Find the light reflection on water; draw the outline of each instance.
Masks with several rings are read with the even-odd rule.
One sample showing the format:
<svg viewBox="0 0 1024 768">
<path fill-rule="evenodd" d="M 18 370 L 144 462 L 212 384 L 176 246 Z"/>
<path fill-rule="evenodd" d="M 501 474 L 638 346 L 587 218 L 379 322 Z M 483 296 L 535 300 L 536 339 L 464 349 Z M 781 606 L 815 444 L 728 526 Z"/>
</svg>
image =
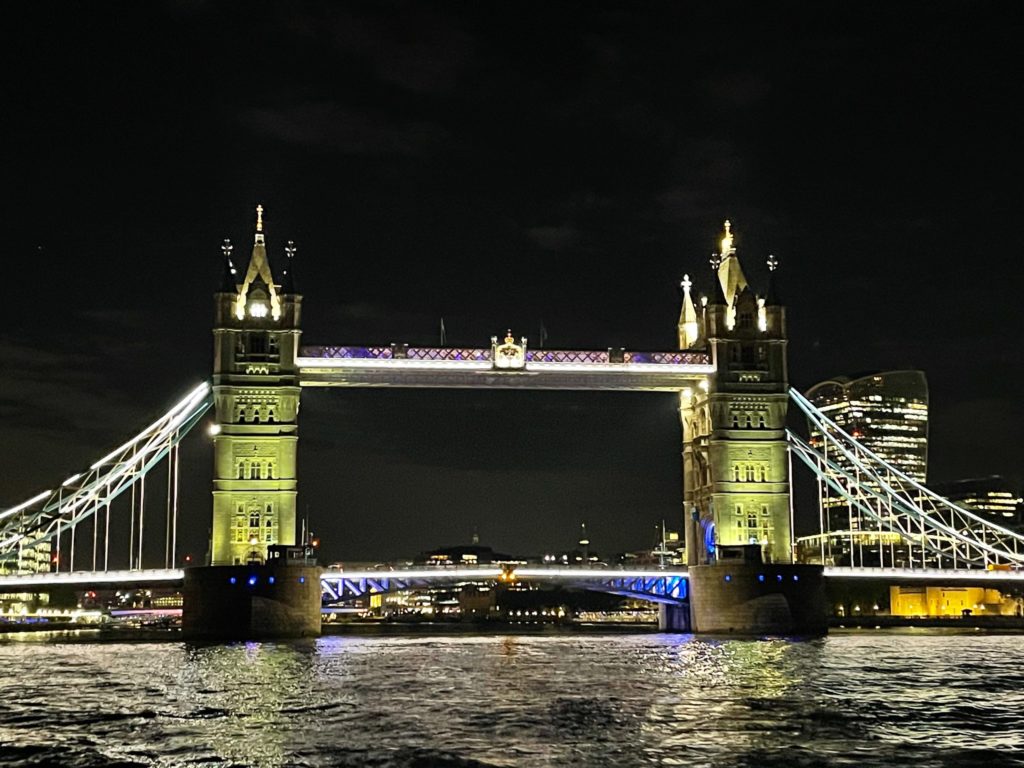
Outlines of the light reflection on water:
<svg viewBox="0 0 1024 768">
<path fill-rule="evenodd" d="M 891 765 L 944 766 L 1024 764 L 1024 640 L 1021 636 L 864 632 L 805 642 L 717 640 L 675 635 L 541 635 L 329 637 L 307 642 L 217 645 L 32 640 L 0 643 L 0 765 L 101 765 L 406 766 L 635 765 L 746 766 Z"/>
</svg>

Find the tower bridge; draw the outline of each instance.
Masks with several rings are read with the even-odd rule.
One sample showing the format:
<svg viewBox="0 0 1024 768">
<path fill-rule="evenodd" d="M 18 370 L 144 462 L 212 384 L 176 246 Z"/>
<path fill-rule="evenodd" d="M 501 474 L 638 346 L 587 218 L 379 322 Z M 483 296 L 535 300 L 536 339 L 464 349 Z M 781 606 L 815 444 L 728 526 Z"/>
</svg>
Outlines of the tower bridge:
<svg viewBox="0 0 1024 768">
<path fill-rule="evenodd" d="M 777 262 L 769 257 L 769 282 L 759 294 L 746 281 L 728 221 L 712 267 L 707 294 L 698 298 L 688 275 L 682 282 L 682 303 L 677 323 L 678 349 L 664 351 L 535 349 L 509 332 L 477 347 L 302 345 L 303 298 L 295 287 L 295 244 L 288 242 L 278 277 L 271 268 L 260 206 L 250 255 L 245 270 L 237 269 L 229 240 L 222 245 L 223 277 L 214 302 L 212 382 L 199 386 L 141 433 L 58 486 L 0 512 L 0 588 L 37 588 L 51 584 L 188 582 L 177 552 L 177 447 L 183 436 L 211 410 L 214 463 L 209 567 L 243 569 L 264 559 L 269 548 L 296 544 L 298 418 L 303 387 L 382 387 L 649 391 L 676 393 L 679 403 L 686 568 L 680 572 L 516 571 L 519 579 L 554 580 L 648 598 L 689 609 L 695 629 L 714 630 L 718 613 L 737 626 L 799 629 L 796 613 L 819 598 L 823 567 L 794 564 L 790 461 L 795 457 L 874 525 L 907 543 L 910 560 L 883 562 L 895 579 L 913 571 L 981 582 L 986 568 L 1024 566 L 1024 537 L 995 525 L 929 491 L 867 450 L 788 385 L 786 313 L 774 285 Z M 454 576 L 441 570 L 422 574 L 333 574 L 309 580 L 302 600 L 332 598 Z M 823 437 L 815 446 L 784 428 L 789 405 L 794 402 Z M 145 570 L 143 536 L 163 536 L 163 569 Z M 167 491 L 154 523 L 153 484 L 145 479 L 160 464 Z M 828 579 L 862 578 L 861 574 L 828 567 Z M 211 580 L 203 588 L 215 591 L 239 576 Z M 117 540 L 128 539 L 127 559 L 117 551 Z"/>
<path fill-rule="evenodd" d="M 759 297 L 746 282 L 728 221 L 713 267 L 710 295 L 695 301 L 689 276 L 682 281 L 682 305 L 677 324 L 678 349 L 663 351 L 530 349 L 526 338 L 492 336 L 490 347 L 304 346 L 300 343 L 302 302 L 294 278 L 295 247 L 289 243 L 280 282 L 270 268 L 260 208 L 252 251 L 242 280 L 234 265 L 230 243 L 224 245 L 224 278 L 215 299 L 213 388 L 216 418 L 212 564 L 234 564 L 248 561 L 253 537 L 259 545 L 295 541 L 296 457 L 300 392 L 303 387 L 385 387 L 655 391 L 677 393 L 681 421 L 687 563 L 693 566 L 714 562 L 716 546 L 758 543 L 772 562 L 784 563 L 792 560 L 792 533 L 785 421 L 788 400 L 785 311 L 771 283 Z M 770 258 L 770 275 L 778 263 Z"/>
</svg>

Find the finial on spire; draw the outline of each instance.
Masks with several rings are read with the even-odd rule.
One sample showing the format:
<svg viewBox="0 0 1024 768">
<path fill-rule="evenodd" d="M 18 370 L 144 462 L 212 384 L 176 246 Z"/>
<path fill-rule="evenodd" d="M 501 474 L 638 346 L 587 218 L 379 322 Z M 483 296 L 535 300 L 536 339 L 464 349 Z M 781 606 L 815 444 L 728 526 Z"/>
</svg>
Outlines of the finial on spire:
<svg viewBox="0 0 1024 768">
<path fill-rule="evenodd" d="M 263 223 L 262 219 L 263 213 L 263 207 L 260 203 L 256 207 L 257 218 L 256 227 L 256 232 L 263 232 Z"/>
<path fill-rule="evenodd" d="M 220 292 L 225 293 L 234 293 L 237 288 L 235 281 L 235 277 L 237 273 L 231 257 L 233 250 L 233 246 L 230 239 L 224 239 L 221 246 L 223 257 L 223 269 L 221 283 Z"/>
<path fill-rule="evenodd" d="M 684 274 L 684 277 L 680 285 L 688 295 L 693 284 L 688 275 L 689 274 Z"/>
<path fill-rule="evenodd" d="M 731 222 L 727 219 L 724 223 L 725 232 L 721 242 L 721 252 L 722 258 L 726 258 L 736 251 L 733 246 L 733 237 L 731 231 Z"/>
<path fill-rule="evenodd" d="M 297 294 L 294 276 L 294 257 L 297 250 L 293 240 L 289 240 L 285 246 L 286 262 L 282 275 L 282 283 L 281 288 L 283 293 L 288 294 Z"/>
<path fill-rule="evenodd" d="M 766 262 L 770 272 L 774 272 L 777 268 L 779 263 L 777 258 L 773 255 L 769 255 Z"/>
</svg>

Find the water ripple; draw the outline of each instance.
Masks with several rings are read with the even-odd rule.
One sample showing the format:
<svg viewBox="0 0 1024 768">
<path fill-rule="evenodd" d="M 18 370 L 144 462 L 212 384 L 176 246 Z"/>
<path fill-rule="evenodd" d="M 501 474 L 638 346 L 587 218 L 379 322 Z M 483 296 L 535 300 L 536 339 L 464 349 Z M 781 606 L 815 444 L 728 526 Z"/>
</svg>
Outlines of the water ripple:
<svg viewBox="0 0 1024 768">
<path fill-rule="evenodd" d="M 0 766 L 199 766 L 273 768 L 331 768 L 338 766 L 501 768 L 508 766 L 736 766 L 794 768 L 825 766 L 1024 766 L 1024 688 L 1019 684 L 1024 645 L 1018 636 L 859 632 L 809 642 L 713 640 L 674 635 L 583 635 L 327 637 L 309 642 L 212 645 L 25 640 L 0 645 Z"/>
</svg>

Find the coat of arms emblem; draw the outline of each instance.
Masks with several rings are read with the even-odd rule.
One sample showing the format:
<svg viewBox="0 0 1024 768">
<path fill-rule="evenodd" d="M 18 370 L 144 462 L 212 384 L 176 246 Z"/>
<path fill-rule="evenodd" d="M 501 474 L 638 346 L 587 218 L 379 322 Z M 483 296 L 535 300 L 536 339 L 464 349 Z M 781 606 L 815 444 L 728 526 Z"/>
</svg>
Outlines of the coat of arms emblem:
<svg viewBox="0 0 1024 768">
<path fill-rule="evenodd" d="M 526 337 L 522 337 L 519 344 L 517 344 L 509 329 L 502 343 L 498 344 L 498 336 L 491 336 L 493 368 L 507 370 L 524 369 L 526 364 L 526 349 L 527 341 Z"/>
</svg>

